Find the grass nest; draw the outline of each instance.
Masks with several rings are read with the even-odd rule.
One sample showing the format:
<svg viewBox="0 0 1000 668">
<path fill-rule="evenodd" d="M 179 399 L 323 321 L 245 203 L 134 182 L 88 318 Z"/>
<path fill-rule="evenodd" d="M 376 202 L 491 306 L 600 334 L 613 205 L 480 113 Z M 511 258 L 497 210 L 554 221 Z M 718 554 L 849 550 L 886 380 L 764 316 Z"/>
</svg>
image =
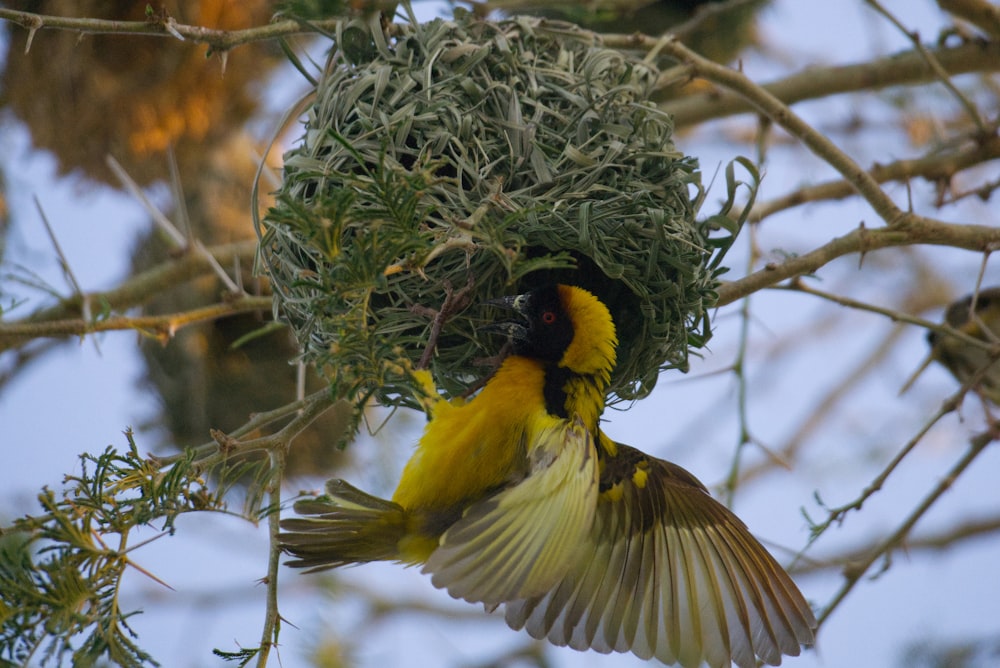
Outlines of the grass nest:
<svg viewBox="0 0 1000 668">
<path fill-rule="evenodd" d="M 598 35 L 567 23 L 525 18 L 485 22 L 469 15 L 419 24 L 412 16 L 388 29 L 360 22 L 342 24 L 309 109 L 301 142 L 285 155 L 283 184 L 262 226 L 261 255 L 275 287 L 276 309 L 295 331 L 304 357 L 328 378 L 335 393 L 362 405 L 372 397 L 385 404 L 414 405 L 419 388 L 411 375 L 427 344 L 433 319 L 450 290 L 469 286 L 469 307 L 446 318 L 430 366 L 439 387 L 449 396 L 461 396 L 493 370 L 481 362 L 502 343 L 483 340 L 477 329 L 496 315 L 482 302 L 550 281 L 576 284 L 594 291 L 613 311 L 621 344 L 608 401 L 639 399 L 649 393 L 662 369 L 687 369 L 689 350 L 702 348 L 710 336 L 708 309 L 715 303 L 719 262 L 738 230 L 726 215 L 734 192 L 721 213 L 699 220 L 695 216 L 703 194 L 697 162 L 675 148 L 671 118 L 647 99 L 659 73 L 654 66 L 602 47 Z"/>
</svg>

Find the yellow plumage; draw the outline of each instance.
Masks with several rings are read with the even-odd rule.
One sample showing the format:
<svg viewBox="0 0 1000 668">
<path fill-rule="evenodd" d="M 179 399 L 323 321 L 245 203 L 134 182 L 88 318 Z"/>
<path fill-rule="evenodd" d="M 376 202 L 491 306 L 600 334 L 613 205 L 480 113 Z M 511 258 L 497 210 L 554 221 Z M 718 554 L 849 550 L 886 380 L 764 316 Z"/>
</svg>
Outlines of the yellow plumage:
<svg viewBox="0 0 1000 668">
<path fill-rule="evenodd" d="M 554 419 L 545 413 L 541 390 L 544 371 L 536 361 L 522 358 L 514 358 L 500 368 L 494 378 L 474 400 L 456 405 L 442 400 L 433 406 L 430 420 L 414 454 L 405 467 L 393 500 L 407 508 L 432 510 L 453 508 L 458 504 L 464 505 L 510 481 L 512 476 L 523 475 L 527 455 L 525 442 Z"/>
<path fill-rule="evenodd" d="M 728 509 L 712 499 L 700 482 L 680 467 L 610 440 L 598 427 L 618 343 L 608 309 L 590 293 L 571 286 L 553 286 L 503 301 L 523 319 L 493 326 L 510 337 L 514 351 L 475 398 L 461 402 L 428 401 L 430 420 L 390 502 L 372 497 L 339 480 L 328 483 L 328 497 L 297 503 L 300 517 L 283 521 L 283 548 L 297 558 L 290 565 L 316 570 L 365 561 L 388 560 L 423 564 L 433 583 L 456 597 L 494 608 L 503 603 L 508 625 L 560 645 L 603 652 L 627 652 L 685 666 L 756 666 L 757 658 L 774 665 L 813 641 L 814 615 L 787 574 Z"/>
</svg>

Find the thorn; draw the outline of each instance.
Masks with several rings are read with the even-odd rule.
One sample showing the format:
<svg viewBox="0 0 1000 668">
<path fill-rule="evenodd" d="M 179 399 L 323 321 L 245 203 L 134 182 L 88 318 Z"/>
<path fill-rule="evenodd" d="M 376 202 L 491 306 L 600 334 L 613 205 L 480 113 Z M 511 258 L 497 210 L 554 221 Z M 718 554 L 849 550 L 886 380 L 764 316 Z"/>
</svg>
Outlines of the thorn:
<svg viewBox="0 0 1000 668">
<path fill-rule="evenodd" d="M 147 569 L 139 565 L 130 559 L 126 559 L 126 564 L 153 581 L 171 591 L 176 591 L 176 589 Z"/>
<path fill-rule="evenodd" d="M 921 363 L 918 367 L 904 383 L 900 389 L 897 396 L 901 396 L 907 392 L 915 382 L 919 376 L 923 373 L 934 360 L 934 354 L 932 350 Z"/>
<path fill-rule="evenodd" d="M 186 41 L 184 37 L 176 28 L 176 20 L 172 17 L 167 17 L 162 23 L 165 30 L 180 41 Z"/>
<path fill-rule="evenodd" d="M 31 47 L 35 36 L 39 28 L 34 26 L 29 29 L 26 41 L 24 52 L 26 56 L 29 52 Z"/>
</svg>

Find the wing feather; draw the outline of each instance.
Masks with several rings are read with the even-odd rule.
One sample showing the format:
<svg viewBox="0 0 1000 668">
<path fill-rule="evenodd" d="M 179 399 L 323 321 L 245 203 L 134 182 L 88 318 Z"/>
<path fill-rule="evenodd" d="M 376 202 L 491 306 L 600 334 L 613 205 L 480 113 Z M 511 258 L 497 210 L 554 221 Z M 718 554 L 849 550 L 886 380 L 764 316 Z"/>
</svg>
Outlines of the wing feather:
<svg viewBox="0 0 1000 668">
<path fill-rule="evenodd" d="M 543 430 L 528 450 L 532 463 L 531 471 L 523 480 L 468 508 L 460 519 L 442 535 L 439 546 L 430 556 L 422 571 L 432 574 L 433 585 L 445 589 L 454 597 L 493 606 L 503 602 L 543 594 L 554 587 L 578 558 L 578 547 L 590 535 L 597 503 L 598 477 L 596 450 L 589 432 L 578 419 L 558 423 Z"/>
<path fill-rule="evenodd" d="M 808 605 L 788 575 L 737 517 L 709 496 L 703 486 L 687 472 L 667 462 L 651 458 L 620 444 L 617 460 L 606 465 L 600 482 L 603 490 L 615 488 L 617 494 L 604 493 L 599 499 L 591 533 L 581 541 L 581 557 L 550 591 L 506 603 L 506 619 L 513 628 L 525 628 L 532 636 L 577 649 L 624 652 L 692 668 L 700 665 L 754 667 L 758 658 L 773 666 L 779 664 L 782 655 L 798 655 L 802 644 L 812 644 L 816 621 Z M 634 475 L 640 462 L 644 475 Z"/>
</svg>

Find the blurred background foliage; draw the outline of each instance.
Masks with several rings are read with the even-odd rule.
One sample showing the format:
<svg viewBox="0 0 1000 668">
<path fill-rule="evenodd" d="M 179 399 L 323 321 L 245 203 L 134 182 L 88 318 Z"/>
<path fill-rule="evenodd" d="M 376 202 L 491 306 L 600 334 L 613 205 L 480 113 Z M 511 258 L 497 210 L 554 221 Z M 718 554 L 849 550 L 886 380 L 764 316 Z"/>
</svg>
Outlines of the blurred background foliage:
<svg viewBox="0 0 1000 668">
<path fill-rule="evenodd" d="M 44 31 L 26 54 L 22 39 L 8 39 L 0 103 L 26 125 L 36 147 L 54 153 L 60 173 L 80 179 L 81 187 L 97 184 L 123 187 L 107 166 L 107 156 L 114 156 L 131 179 L 141 186 L 171 181 L 170 159 L 175 162 L 175 199 L 164 215 L 180 222 L 187 238 L 212 246 L 256 239 L 248 217 L 251 188 L 266 143 L 247 130 L 249 122 L 260 117 L 263 92 L 276 67 L 287 60 L 273 41 L 259 41 L 243 47 L 237 58 L 206 57 L 206 52 L 174 39 L 126 38 L 111 33 L 82 40 L 72 31 Z M 140 346 L 146 365 L 145 384 L 161 398 L 162 412 L 148 423 L 163 428 L 161 444 L 182 448 L 204 443 L 211 427 L 228 433 L 243 424 L 252 413 L 283 404 L 296 393 L 297 373 L 291 362 L 298 349 L 285 330 L 266 331 L 237 346 L 233 345 L 260 330 L 271 315 L 257 312 L 216 320 L 163 337 L 143 337 Z M 162 8 L 179 23 L 231 31 L 266 24 L 279 7 L 277 2 L 209 0 Z M 222 293 L 216 277 L 204 276 L 160 288 L 143 300 L 142 312 L 149 315 L 176 313 L 214 303 Z M 24 10 L 47 15 L 127 21 L 146 21 L 148 2 L 79 2 L 39 0 L 20 4 Z M 341 455 L 326 444 L 332 418 L 321 418 L 303 434 L 289 461 L 290 471 L 331 467 Z M 185 251 L 154 227 L 133 242 L 132 267 L 137 275 Z M 252 260 L 236 266 L 237 278 L 249 293 L 270 294 L 269 285 L 253 274 Z M 307 378 L 310 392 L 320 388 L 319 379 Z"/>
</svg>

